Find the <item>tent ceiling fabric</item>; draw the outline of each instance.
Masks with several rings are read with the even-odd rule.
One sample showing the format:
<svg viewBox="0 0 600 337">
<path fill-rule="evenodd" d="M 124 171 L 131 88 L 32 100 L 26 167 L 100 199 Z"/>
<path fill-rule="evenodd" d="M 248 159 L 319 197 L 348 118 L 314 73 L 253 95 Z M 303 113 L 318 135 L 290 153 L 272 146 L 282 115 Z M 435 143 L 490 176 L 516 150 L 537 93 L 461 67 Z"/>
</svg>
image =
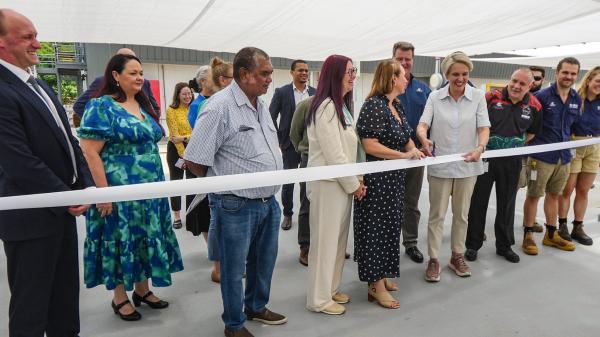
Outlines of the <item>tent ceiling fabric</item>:
<svg viewBox="0 0 600 337">
<path fill-rule="evenodd" d="M 343 54 L 359 60 L 375 60 L 390 57 L 393 43 L 399 40 L 411 41 L 416 47 L 418 55 L 443 56 L 452 51 L 461 50 L 469 54 L 479 54 L 591 42 L 599 42 L 600 20 L 600 0 L 567 1 L 563 0 L 509 0 L 500 2 L 489 0 L 456 0 L 452 1 L 426 0 L 415 2 L 380 0 L 357 2 L 330 0 L 302 0 L 292 1 L 270 0 L 95 0 L 4 0 L 2 7 L 12 8 L 28 16 L 38 28 L 40 40 L 138 44 L 203 50 L 233 52 L 250 45 L 260 47 L 272 56 L 321 60 L 333 53 Z"/>
</svg>

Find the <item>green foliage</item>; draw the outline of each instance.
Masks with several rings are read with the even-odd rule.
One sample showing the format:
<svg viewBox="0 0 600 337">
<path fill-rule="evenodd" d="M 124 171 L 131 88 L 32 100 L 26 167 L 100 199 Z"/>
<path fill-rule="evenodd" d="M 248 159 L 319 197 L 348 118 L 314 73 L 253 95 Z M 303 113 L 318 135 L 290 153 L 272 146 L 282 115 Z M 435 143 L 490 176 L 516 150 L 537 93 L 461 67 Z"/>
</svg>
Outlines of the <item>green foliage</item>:
<svg viewBox="0 0 600 337">
<path fill-rule="evenodd" d="M 74 102 L 78 96 L 77 87 L 77 81 L 63 78 L 61 82 L 61 100 L 63 104 L 70 104 Z M 56 75 L 52 74 L 39 74 L 39 77 L 51 86 L 55 93 L 58 95 L 57 84 L 57 80 Z"/>
</svg>

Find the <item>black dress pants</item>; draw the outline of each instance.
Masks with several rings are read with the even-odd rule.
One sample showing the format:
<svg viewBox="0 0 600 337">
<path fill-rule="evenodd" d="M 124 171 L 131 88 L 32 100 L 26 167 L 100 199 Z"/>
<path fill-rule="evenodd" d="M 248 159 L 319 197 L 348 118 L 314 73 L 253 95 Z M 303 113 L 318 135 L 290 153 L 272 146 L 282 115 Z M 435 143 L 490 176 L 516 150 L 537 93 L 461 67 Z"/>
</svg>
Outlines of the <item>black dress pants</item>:
<svg viewBox="0 0 600 337">
<path fill-rule="evenodd" d="M 306 182 L 300 182 L 300 203 L 301 201 L 298 217 L 298 243 L 301 248 L 308 248 L 310 245 L 310 231 L 309 218 L 310 202 L 307 197 L 306 192 Z M 300 168 L 306 168 L 308 160 L 308 154 L 303 153 L 301 156 Z"/>
<path fill-rule="evenodd" d="M 283 215 L 291 217 L 293 214 L 293 199 L 294 183 L 290 184 L 286 184 L 282 186 L 282 192 L 281 197 L 283 208 Z M 296 152 L 293 146 L 290 146 L 286 149 L 282 150 L 283 161 L 284 169 L 297 169 L 300 162 L 300 154 Z"/>
<path fill-rule="evenodd" d="M 466 248 L 477 250 L 482 247 L 488 205 L 492 187 L 495 182 L 497 207 L 496 216 L 494 225 L 497 251 L 504 251 L 515 243 L 514 236 L 514 224 L 515 204 L 519 177 L 522 164 L 520 157 L 503 157 L 489 159 L 489 166 L 488 171 L 478 177 L 474 189 L 471 201 L 468 218 L 468 226 L 466 244 Z"/>
<path fill-rule="evenodd" d="M 167 161 L 169 172 L 170 179 L 171 181 L 183 179 L 185 171 L 175 165 L 180 158 L 177 151 L 175 144 L 169 141 L 167 145 Z M 170 198 L 172 211 L 181 211 L 181 196 L 175 196 Z"/>
<path fill-rule="evenodd" d="M 43 337 L 45 332 L 47 337 L 73 337 L 78 335 L 80 329 L 79 310 L 79 276 L 77 232 L 75 218 L 70 215 L 66 214 L 61 217 L 60 222 L 47 224 L 59 228 L 58 232 L 49 236 L 23 241 L 4 241 L 4 248 L 7 259 L 7 272 L 9 288 L 11 293 L 9 308 L 9 337 Z"/>
</svg>

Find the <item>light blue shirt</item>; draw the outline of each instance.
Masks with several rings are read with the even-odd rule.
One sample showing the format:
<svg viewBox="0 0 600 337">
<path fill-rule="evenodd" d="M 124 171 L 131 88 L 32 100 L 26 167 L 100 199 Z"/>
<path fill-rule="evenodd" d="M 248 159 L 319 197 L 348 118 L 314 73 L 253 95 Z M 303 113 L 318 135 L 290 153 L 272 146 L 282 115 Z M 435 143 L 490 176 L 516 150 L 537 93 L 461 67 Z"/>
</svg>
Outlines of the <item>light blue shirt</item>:
<svg viewBox="0 0 600 337">
<path fill-rule="evenodd" d="M 257 108 L 253 107 L 248 98 L 235 81 L 229 86 L 212 96 L 203 107 L 183 157 L 189 161 L 209 167 L 206 176 L 221 176 L 235 174 L 282 170 L 283 166 L 282 155 L 279 147 L 276 130 L 266 104 L 261 98 L 257 98 Z M 280 185 L 249 189 L 219 192 L 217 194 L 234 194 L 241 197 L 252 198 L 261 198 L 270 197 L 279 191 Z"/>
<path fill-rule="evenodd" d="M 449 85 L 434 91 L 430 94 L 419 122 L 430 126 L 430 139 L 436 144 L 436 155 L 463 154 L 474 150 L 478 145 L 478 138 L 477 127 L 491 127 L 488 115 L 485 92 L 467 85 L 463 96 L 456 102 L 449 94 Z M 427 166 L 428 175 L 441 178 L 465 178 L 479 175 L 483 173 L 483 165 L 482 161 L 471 163 L 460 161 L 450 163 Z"/>
</svg>

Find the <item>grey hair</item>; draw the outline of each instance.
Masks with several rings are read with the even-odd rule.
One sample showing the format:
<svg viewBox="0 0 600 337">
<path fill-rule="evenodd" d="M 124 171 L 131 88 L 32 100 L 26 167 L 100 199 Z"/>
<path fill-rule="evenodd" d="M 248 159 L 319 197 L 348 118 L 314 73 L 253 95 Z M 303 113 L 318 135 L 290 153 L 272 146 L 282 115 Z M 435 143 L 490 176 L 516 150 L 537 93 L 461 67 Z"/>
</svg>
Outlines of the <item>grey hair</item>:
<svg viewBox="0 0 600 337">
<path fill-rule="evenodd" d="M 195 79 L 198 85 L 199 89 L 199 91 L 202 91 L 202 87 L 201 80 L 203 80 L 208 79 L 208 75 L 210 67 L 208 65 L 204 65 L 199 67 L 196 73 Z"/>
</svg>

